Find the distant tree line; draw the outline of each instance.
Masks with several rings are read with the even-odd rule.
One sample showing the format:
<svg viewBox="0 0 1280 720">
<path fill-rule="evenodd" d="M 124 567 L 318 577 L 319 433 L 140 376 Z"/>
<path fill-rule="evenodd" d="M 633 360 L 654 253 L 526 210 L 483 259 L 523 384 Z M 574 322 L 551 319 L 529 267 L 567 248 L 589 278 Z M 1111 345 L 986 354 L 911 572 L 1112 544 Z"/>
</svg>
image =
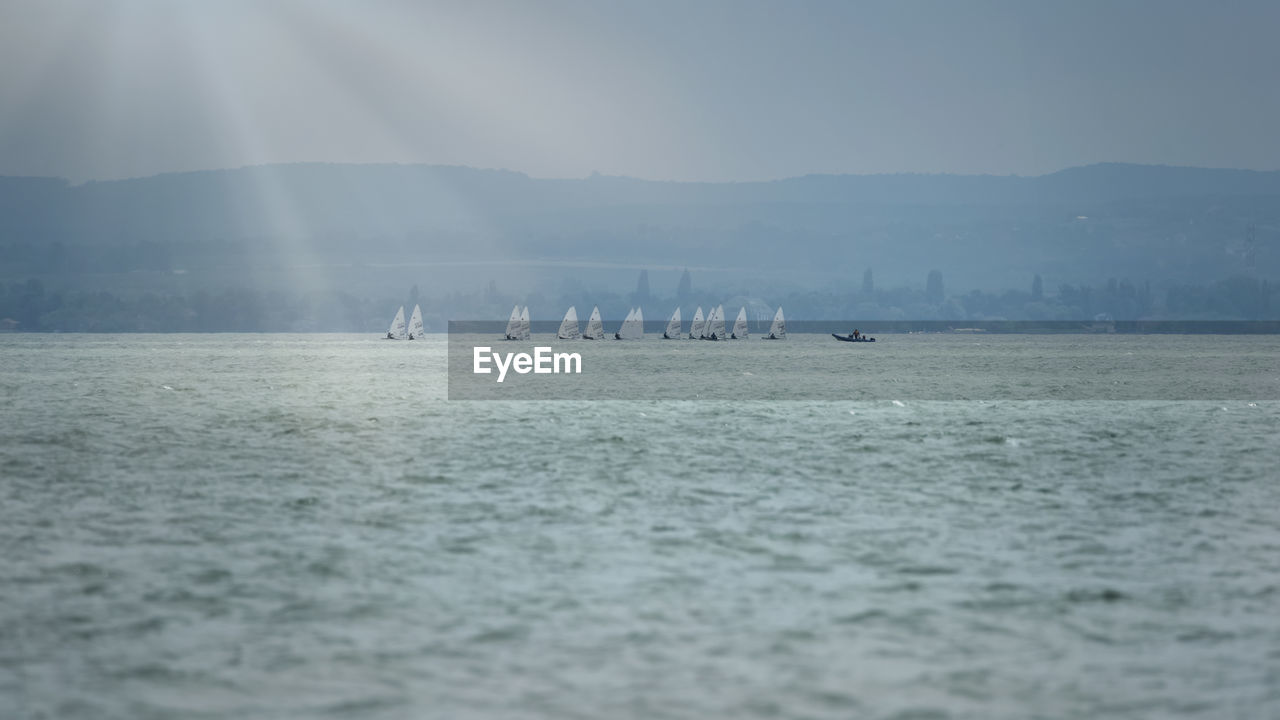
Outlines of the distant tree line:
<svg viewBox="0 0 1280 720">
<path fill-rule="evenodd" d="M 631 306 L 642 304 L 655 321 L 679 305 L 688 319 L 695 305 L 746 305 L 759 318 L 781 304 L 792 320 L 964 321 L 1019 320 L 1280 320 L 1280 285 L 1240 275 L 1205 285 L 1179 284 L 1157 292 L 1148 284 L 1113 279 L 1099 286 L 1063 284 L 1055 294 L 1046 294 L 1040 276 L 1033 277 L 1028 289 L 946 295 L 941 271 L 929 271 L 923 288 L 878 288 L 869 269 L 857 289 L 794 291 L 768 297 L 755 297 L 749 292 L 711 292 L 695 289 L 687 272 L 681 278 L 674 297 L 654 296 L 644 272 L 632 294 L 574 288 L 555 293 L 504 294 L 494 283 L 473 292 L 455 292 L 436 297 L 420 297 L 415 285 L 401 296 L 361 297 L 342 292 L 295 293 L 237 288 L 181 293 L 48 289 L 40 278 L 0 282 L 0 330 L 40 332 L 381 332 L 398 306 L 422 303 L 425 324 L 430 331 L 445 331 L 448 320 L 505 319 L 513 304 L 529 305 L 535 319 L 554 320 L 570 305 L 577 305 L 581 316 L 597 305 L 607 319 L 621 318 Z"/>
<path fill-rule="evenodd" d="M 385 303 L 358 299 L 342 293 L 324 293 L 301 295 L 231 288 L 212 293 L 199 291 L 182 295 L 147 292 L 126 294 L 104 291 L 47 291 L 40 279 L 0 285 L 0 327 L 12 330 L 44 332 L 306 332 L 310 331 L 361 332 L 375 327 L 385 313 Z"/>
</svg>

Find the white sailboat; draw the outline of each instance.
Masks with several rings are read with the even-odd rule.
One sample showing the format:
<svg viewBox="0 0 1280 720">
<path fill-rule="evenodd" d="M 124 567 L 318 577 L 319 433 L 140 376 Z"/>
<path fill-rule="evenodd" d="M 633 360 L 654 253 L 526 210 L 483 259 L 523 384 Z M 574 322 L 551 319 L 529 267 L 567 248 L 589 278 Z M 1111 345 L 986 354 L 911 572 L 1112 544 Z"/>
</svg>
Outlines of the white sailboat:
<svg viewBox="0 0 1280 720">
<path fill-rule="evenodd" d="M 528 340 L 531 338 L 530 321 L 530 316 L 528 306 L 525 306 L 521 313 L 520 320 L 520 334 L 519 339 L 524 340 Z"/>
<path fill-rule="evenodd" d="M 406 338 L 406 325 L 405 320 L 404 307 L 400 306 L 387 332 L 386 339 L 400 340 Z"/>
<path fill-rule="evenodd" d="M 514 306 L 507 325 L 504 336 L 506 340 L 516 340 L 520 339 L 519 335 L 520 325 L 520 306 Z"/>
<path fill-rule="evenodd" d="M 705 323 L 701 306 L 697 307 L 692 321 L 689 339 L 700 339 L 702 335 Z"/>
<path fill-rule="evenodd" d="M 782 308 L 780 306 L 777 310 L 770 327 L 768 335 L 762 338 L 768 340 L 779 340 L 786 339 L 786 326 Z"/>
<path fill-rule="evenodd" d="M 741 307 L 734 323 L 730 339 L 747 339 L 748 335 L 747 316 L 746 317 L 745 307 Z"/>
<path fill-rule="evenodd" d="M 620 327 L 619 330 L 614 333 L 614 339 L 622 339 L 622 331 L 627 328 L 634 314 L 634 309 L 629 309 L 626 317 Z"/>
<path fill-rule="evenodd" d="M 663 339 L 680 339 L 681 335 L 681 317 L 680 308 L 677 306 L 671 316 L 663 335 Z"/>
<path fill-rule="evenodd" d="M 622 340 L 639 340 L 643 338 L 643 318 L 641 308 L 637 308 L 630 311 L 621 326 L 619 330 L 615 335 L 615 339 Z"/>
<path fill-rule="evenodd" d="M 583 339 L 595 340 L 604 339 L 605 335 L 600 314 L 598 307 L 594 307 L 588 321 L 587 326 L 582 336 Z"/>
<path fill-rule="evenodd" d="M 557 335 L 558 339 L 577 339 L 581 337 L 575 306 L 570 306 L 567 311 L 563 319 Z"/>
<path fill-rule="evenodd" d="M 723 306 L 721 304 L 711 311 L 702 335 L 702 339 L 711 340 L 723 340 L 727 338 L 725 326 Z"/>
<path fill-rule="evenodd" d="M 421 339 L 424 333 L 424 329 L 420 307 L 419 305 L 415 304 L 408 326 L 408 340 Z"/>
</svg>

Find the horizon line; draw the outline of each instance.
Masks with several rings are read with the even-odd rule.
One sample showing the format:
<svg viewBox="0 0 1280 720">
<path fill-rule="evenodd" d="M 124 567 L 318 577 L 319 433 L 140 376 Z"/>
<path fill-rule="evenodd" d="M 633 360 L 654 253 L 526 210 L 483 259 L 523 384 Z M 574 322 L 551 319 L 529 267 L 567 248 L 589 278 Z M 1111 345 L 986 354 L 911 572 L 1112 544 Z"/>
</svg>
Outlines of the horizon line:
<svg viewBox="0 0 1280 720">
<path fill-rule="evenodd" d="M 740 180 L 666 180 L 593 172 L 585 176 L 562 177 L 534 176 L 523 171 L 506 168 L 420 162 L 371 161 L 367 162 L 349 162 L 312 160 L 250 164 L 230 167 L 162 171 L 151 174 L 110 178 L 92 178 L 80 180 L 58 175 L 18 175 L 0 174 L 0 178 L 60 181 L 73 188 L 93 184 L 133 182 L 172 176 L 243 172 L 257 169 L 302 166 L 372 168 L 443 169 L 514 175 L 537 181 L 568 182 L 598 180 L 615 180 L 657 184 L 690 185 L 745 185 L 777 183 L 812 178 L 954 177 L 962 178 L 1038 179 L 1073 170 L 1110 166 L 1266 174 L 1280 172 L 1280 168 L 1268 170 L 1241 168 L 1116 161 L 1102 161 L 1070 166 L 1035 175 L 984 173 L 930 172 L 910 171 L 865 173 L 849 172 L 818 172 L 764 179 Z"/>
</svg>

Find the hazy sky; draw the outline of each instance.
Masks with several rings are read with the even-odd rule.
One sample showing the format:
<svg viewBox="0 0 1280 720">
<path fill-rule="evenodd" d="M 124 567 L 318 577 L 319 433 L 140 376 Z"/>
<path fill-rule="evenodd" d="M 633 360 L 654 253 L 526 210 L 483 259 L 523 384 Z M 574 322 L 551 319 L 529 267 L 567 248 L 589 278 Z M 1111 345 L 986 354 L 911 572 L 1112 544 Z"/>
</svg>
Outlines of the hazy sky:
<svg viewBox="0 0 1280 720">
<path fill-rule="evenodd" d="M 103 178 L 291 161 L 416 162 L 509 168 L 544 177 L 582 177 L 594 171 L 656 179 L 764 179 L 812 173 L 928 172 L 1034 174 L 1100 161 L 1280 169 L 1280 91 L 1280 2 L 1182 2 L 1175 0 L 1080 2 L 852 2 L 639 1 L 413 2 L 334 0 L 6 0 L 0 7 L 0 174 Z"/>
</svg>

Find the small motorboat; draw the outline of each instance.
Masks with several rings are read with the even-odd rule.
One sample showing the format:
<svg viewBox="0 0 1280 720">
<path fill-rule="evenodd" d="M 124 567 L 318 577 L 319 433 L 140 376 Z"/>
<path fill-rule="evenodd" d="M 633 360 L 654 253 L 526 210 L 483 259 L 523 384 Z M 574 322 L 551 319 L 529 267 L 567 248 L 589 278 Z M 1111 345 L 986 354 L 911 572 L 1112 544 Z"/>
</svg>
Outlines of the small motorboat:
<svg viewBox="0 0 1280 720">
<path fill-rule="evenodd" d="M 856 338 L 850 334 L 851 335 L 841 335 L 832 333 L 832 337 L 840 341 L 847 342 L 875 342 L 875 338 L 862 335 Z"/>
</svg>

